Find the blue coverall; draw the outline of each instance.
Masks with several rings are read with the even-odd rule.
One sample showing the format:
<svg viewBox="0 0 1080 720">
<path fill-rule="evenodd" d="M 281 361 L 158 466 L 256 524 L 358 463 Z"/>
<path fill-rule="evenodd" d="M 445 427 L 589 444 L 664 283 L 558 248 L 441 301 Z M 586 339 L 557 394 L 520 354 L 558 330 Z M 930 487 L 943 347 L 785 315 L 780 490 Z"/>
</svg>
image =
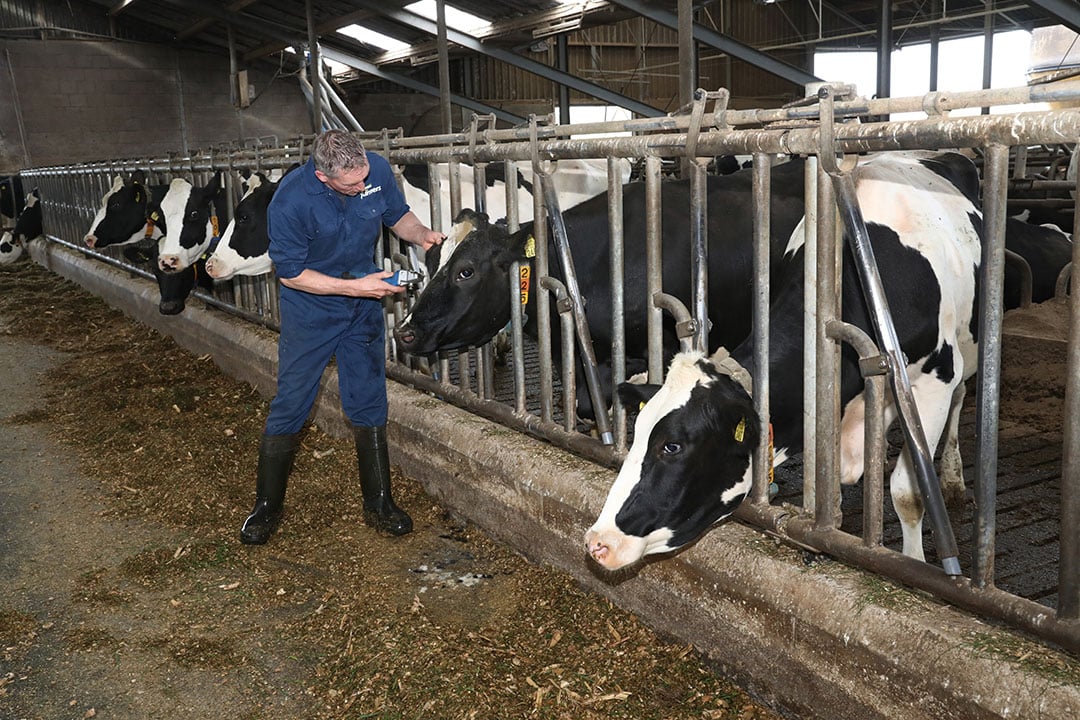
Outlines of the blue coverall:
<svg viewBox="0 0 1080 720">
<path fill-rule="evenodd" d="M 310 414 L 325 366 L 336 356 L 342 408 L 352 425 L 374 427 L 387 423 L 384 335 L 385 329 L 380 299 L 313 294 L 281 286 L 280 293 L 281 330 L 279 339 L 277 393 L 270 406 L 265 431 L 269 436 L 298 433 Z M 410 209 L 397 186 L 389 163 L 379 155 L 367 153 L 370 169 L 363 192 L 351 197 L 336 192 L 315 177 L 313 160 L 282 178 L 268 209 L 269 253 L 279 278 L 293 278 L 307 267 L 333 277 L 361 277 L 382 269 L 375 263 L 375 250 L 383 225 L 394 226 Z"/>
</svg>

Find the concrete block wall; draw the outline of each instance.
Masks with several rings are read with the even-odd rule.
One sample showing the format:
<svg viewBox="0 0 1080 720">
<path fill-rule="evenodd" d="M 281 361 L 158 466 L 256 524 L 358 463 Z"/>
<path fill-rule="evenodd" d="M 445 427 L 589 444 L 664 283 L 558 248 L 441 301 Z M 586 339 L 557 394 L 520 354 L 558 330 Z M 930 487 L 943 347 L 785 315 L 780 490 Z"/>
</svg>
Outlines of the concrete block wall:
<svg viewBox="0 0 1080 720">
<path fill-rule="evenodd" d="M 271 71 L 257 67 L 248 71 L 259 97 L 248 109 L 236 109 L 230 103 L 229 68 L 227 58 L 155 45 L 115 41 L 13 40 L 0 42 L 0 95 L 12 101 L 0 104 L 0 175 L 28 167 L 111 159 L 164 156 L 170 153 L 184 153 L 246 138 L 273 135 L 282 140 L 312 131 L 306 105 L 295 78 L 273 78 Z"/>
</svg>

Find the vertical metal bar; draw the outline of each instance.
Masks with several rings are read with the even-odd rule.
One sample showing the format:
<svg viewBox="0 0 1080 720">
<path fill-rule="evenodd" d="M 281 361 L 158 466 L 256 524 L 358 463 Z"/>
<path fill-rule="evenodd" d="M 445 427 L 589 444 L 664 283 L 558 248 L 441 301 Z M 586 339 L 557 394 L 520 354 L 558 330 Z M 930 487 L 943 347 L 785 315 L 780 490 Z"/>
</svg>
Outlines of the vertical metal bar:
<svg viewBox="0 0 1080 720">
<path fill-rule="evenodd" d="M 536 304 L 536 316 L 538 333 L 539 363 L 540 407 L 542 421 L 551 423 L 553 415 L 553 373 L 551 329 L 550 299 L 546 292 L 541 292 L 539 284 L 541 279 L 549 275 L 549 251 L 546 212 L 543 201 L 543 193 L 536 191 L 534 182 L 534 218 L 533 231 L 535 242 L 536 255 L 534 262 L 533 280 Z M 537 174 L 534 168 L 534 180 Z"/>
<path fill-rule="evenodd" d="M 753 365 L 755 369 L 753 381 L 753 401 L 760 420 L 760 438 L 769 438 L 769 356 L 770 254 L 771 223 L 770 200 L 771 157 L 764 153 L 753 153 L 752 201 L 754 217 L 753 258 Z M 755 503 L 767 503 L 772 463 L 770 442 L 761 442 L 755 450 L 753 460 L 754 465 L 751 501 Z"/>
<path fill-rule="evenodd" d="M 437 40 L 440 110 L 441 108 L 442 132 L 447 133 L 452 133 L 452 114 L 448 51 L 447 28 L 445 14 L 445 0 L 436 0 Z"/>
<path fill-rule="evenodd" d="M 322 103 L 321 63 L 319 58 L 318 37 L 314 19 L 313 0 L 306 0 L 306 16 L 308 39 L 310 82 L 312 90 L 312 126 L 315 133 L 321 133 L 324 121 Z"/>
<path fill-rule="evenodd" d="M 707 221 L 707 177 L 704 165 L 690 157 L 688 167 L 690 175 L 691 203 L 689 211 L 691 242 L 690 272 L 691 276 L 692 312 L 696 325 L 694 342 L 696 349 L 706 353 L 710 350 L 708 338 L 709 330 L 708 303 L 708 237 L 706 225 Z M 764 221 L 767 229 L 768 220 Z M 768 191 L 767 186 L 765 190 L 766 196 Z"/>
<path fill-rule="evenodd" d="M 625 260 L 624 247 L 623 190 L 616 157 L 607 157 L 608 185 L 608 215 L 610 230 L 610 274 L 612 290 L 612 382 L 613 389 L 626 380 L 625 298 L 624 270 Z M 627 448 L 627 429 L 626 414 L 617 393 L 613 392 L 613 418 L 616 452 L 623 453 Z"/>
<path fill-rule="evenodd" d="M 930 50 L 929 73 L 929 92 L 935 92 L 938 88 L 940 32 L 940 26 L 935 21 L 930 28 Z M 936 20 L 941 14 L 941 0 L 932 0 L 931 4 L 930 15 L 931 19 Z"/>
<path fill-rule="evenodd" d="M 570 124 L 570 90 L 565 84 L 558 83 L 557 88 L 557 103 L 559 110 L 559 124 Z M 556 36 L 556 66 L 559 71 L 566 73 L 570 72 L 568 53 L 568 46 L 567 33 L 561 33 Z"/>
<path fill-rule="evenodd" d="M 1000 145 L 992 145 L 985 148 L 983 202 L 984 238 L 979 272 L 982 296 L 979 308 L 979 371 L 975 442 L 976 462 L 974 484 L 976 511 L 973 525 L 974 543 L 972 582 L 977 587 L 991 587 L 994 582 L 999 404 L 1001 361 L 1001 341 L 1004 262 L 1004 239 L 1008 182 L 1009 147 Z"/>
<path fill-rule="evenodd" d="M 473 176 L 473 193 L 474 209 L 478 212 L 486 213 L 486 190 L 487 186 L 486 179 L 486 163 L 482 162 L 474 163 L 472 168 Z"/>
<path fill-rule="evenodd" d="M 890 83 L 891 79 L 891 55 L 893 40 L 893 32 L 891 0 L 879 0 L 879 10 L 877 83 L 876 97 L 881 98 L 891 97 Z M 879 119 L 886 122 L 890 117 L 886 114 Z"/>
<path fill-rule="evenodd" d="M 514 404 L 516 412 L 524 415 L 527 405 L 527 390 L 525 382 L 524 357 L 523 308 L 527 300 L 527 295 L 532 289 L 532 267 L 516 262 L 511 265 L 510 290 L 511 316 L 511 349 L 515 394 Z M 519 230 L 518 177 L 515 162 L 507 160 L 504 164 L 505 187 L 508 231 L 513 233 Z M 526 274 L 522 274 L 523 267 Z"/>
<path fill-rule="evenodd" d="M 809 368 L 817 354 L 817 264 L 818 198 L 817 190 L 818 170 L 818 161 L 816 157 L 808 157 L 804 169 L 804 185 L 805 189 L 804 212 L 804 316 L 803 353 L 804 367 Z M 804 376 L 803 399 L 803 426 L 804 430 L 803 459 L 803 490 L 805 507 L 813 507 L 814 487 L 816 472 L 816 434 L 817 412 L 816 373 L 806 372 Z"/>
<path fill-rule="evenodd" d="M 607 402 L 600 385 L 598 366 L 587 319 L 585 302 L 582 296 L 563 218 L 561 213 L 556 190 L 550 174 L 544 173 L 539 177 L 563 274 L 567 293 L 570 298 L 584 374 L 593 408 L 597 431 L 604 445 L 611 445 L 614 441 L 607 412 Z"/>
<path fill-rule="evenodd" d="M 659 157 L 648 156 L 645 163 L 646 218 L 646 262 L 648 309 L 647 325 L 648 347 L 648 382 L 655 384 L 662 384 L 664 371 L 663 365 L 662 328 L 663 312 L 652 300 L 662 289 L 661 245 L 662 241 L 660 226 L 661 222 L 661 161 Z"/>
<path fill-rule="evenodd" d="M 840 319 L 840 245 L 838 241 L 834 192 L 831 181 L 823 169 L 819 169 L 817 185 L 819 222 L 817 238 L 817 276 L 818 282 L 817 305 L 817 355 L 815 365 L 817 391 L 816 472 L 814 496 L 809 503 L 804 497 L 804 506 L 815 511 L 815 529 L 823 530 L 838 527 L 840 519 L 839 466 L 839 346 L 827 337 L 826 328 L 829 322 Z"/>
<path fill-rule="evenodd" d="M 982 89 L 989 89 L 992 84 L 992 70 L 995 15 L 994 11 L 994 0 L 984 0 L 987 10 L 984 16 L 983 49 L 982 84 Z M 989 106 L 981 108 L 981 114 L 988 115 L 990 111 Z"/>
<path fill-rule="evenodd" d="M 694 37 L 694 15 L 693 0 L 677 0 L 677 29 L 679 72 L 678 89 L 679 95 L 678 102 L 679 108 L 685 108 L 693 102 L 695 89 L 697 84 L 697 66 L 696 43 Z M 682 178 L 695 171 L 691 168 L 695 163 L 695 158 L 686 156 L 681 159 Z"/>
<path fill-rule="evenodd" d="M 1069 295 L 1070 318 L 1064 410 L 1061 494 L 1059 582 L 1058 591 L 1058 618 L 1064 620 L 1077 620 L 1080 616 L 1080 420 L 1080 326 L 1080 294 L 1075 288 Z M 1080 268 L 1080 243 L 1073 242 L 1072 268 Z M 1080 238 L 1080 213 L 1074 213 L 1073 238 Z M 1080 177 L 1076 188 L 1080 196 Z"/>
</svg>

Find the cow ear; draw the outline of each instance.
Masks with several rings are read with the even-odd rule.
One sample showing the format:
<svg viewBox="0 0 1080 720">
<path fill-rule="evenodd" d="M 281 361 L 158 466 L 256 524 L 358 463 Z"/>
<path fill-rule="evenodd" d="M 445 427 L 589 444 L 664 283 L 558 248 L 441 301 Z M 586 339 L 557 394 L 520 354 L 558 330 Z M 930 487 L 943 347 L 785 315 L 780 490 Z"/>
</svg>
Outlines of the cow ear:
<svg viewBox="0 0 1080 720">
<path fill-rule="evenodd" d="M 137 170 L 132 173 L 131 180 L 132 184 L 145 184 L 146 179 L 144 171 L 140 170 Z"/>
<path fill-rule="evenodd" d="M 618 396 L 624 407 L 631 412 L 637 412 L 658 392 L 661 386 L 654 384 L 644 384 L 629 382 L 620 383 L 617 389 Z"/>
<path fill-rule="evenodd" d="M 425 252 L 424 262 L 427 272 L 427 277 L 433 277 L 440 264 L 441 254 L 443 247 L 441 244 L 434 245 Z"/>
<path fill-rule="evenodd" d="M 536 255 L 536 242 L 532 232 L 532 225 L 530 224 L 508 237 L 508 248 L 511 252 L 516 254 L 518 260 L 532 260 Z"/>
<path fill-rule="evenodd" d="M 710 422 L 711 429 L 717 436 L 731 438 L 740 449 L 749 450 L 756 449 L 760 441 L 760 426 L 759 417 L 753 407 L 752 402 L 741 398 L 733 402 L 710 403 L 706 405 L 716 410 L 716 414 Z"/>
</svg>

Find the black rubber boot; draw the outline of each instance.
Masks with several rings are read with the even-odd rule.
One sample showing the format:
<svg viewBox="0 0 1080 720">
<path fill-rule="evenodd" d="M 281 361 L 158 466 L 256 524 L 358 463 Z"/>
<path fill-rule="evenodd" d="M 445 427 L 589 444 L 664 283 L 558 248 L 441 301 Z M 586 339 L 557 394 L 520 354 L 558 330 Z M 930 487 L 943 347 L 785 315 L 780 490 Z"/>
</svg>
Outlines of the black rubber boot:
<svg viewBox="0 0 1080 720">
<path fill-rule="evenodd" d="M 240 535 L 241 542 L 245 544 L 265 544 L 277 528 L 281 517 L 288 476 L 292 468 L 298 445 L 299 433 L 286 435 L 263 435 L 260 443 L 257 470 L 255 506 L 241 528 Z"/>
<path fill-rule="evenodd" d="M 407 513 L 396 506 L 391 495 L 389 462 L 385 426 L 367 427 L 353 426 L 362 491 L 365 521 L 370 527 L 398 536 L 412 532 L 413 524 Z"/>
</svg>

